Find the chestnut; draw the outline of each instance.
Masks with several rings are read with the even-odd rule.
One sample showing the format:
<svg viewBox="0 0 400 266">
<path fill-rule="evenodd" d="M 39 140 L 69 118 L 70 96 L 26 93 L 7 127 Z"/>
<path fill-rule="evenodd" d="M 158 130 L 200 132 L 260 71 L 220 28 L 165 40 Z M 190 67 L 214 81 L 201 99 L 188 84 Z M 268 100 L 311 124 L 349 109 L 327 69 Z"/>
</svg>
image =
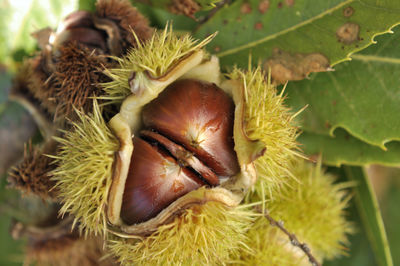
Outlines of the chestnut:
<svg viewBox="0 0 400 266">
<path fill-rule="evenodd" d="M 53 45 L 57 47 L 57 46 L 67 42 L 75 42 L 79 44 L 83 45 L 93 50 L 95 49 L 99 49 L 104 52 L 107 51 L 107 37 L 106 32 L 100 29 L 96 28 L 93 19 L 93 15 L 86 11 L 75 11 L 66 17 L 65 19 L 59 27 L 57 31 Z"/>
<path fill-rule="evenodd" d="M 203 48 L 214 35 L 200 42 L 187 35 L 183 37 L 177 36 L 167 27 L 163 32 L 155 32 L 151 40 L 143 43 L 120 59 L 120 66 L 107 72 L 113 81 L 103 84 L 109 102 L 118 104 L 119 112 L 108 121 L 104 119 L 104 113 L 95 100 L 92 114 L 78 113 L 80 120 L 59 140 L 61 148 L 56 161 L 58 166 L 54 173 L 63 203 L 61 213 L 72 213 L 82 232 L 100 234 L 110 239 L 109 245 L 112 252 L 125 264 L 223 264 L 232 249 L 243 247 L 243 235 L 257 216 L 253 214 L 253 206 L 238 207 L 254 188 L 258 179 L 270 188 L 270 180 L 276 179 L 276 186 L 283 184 L 281 177 L 287 177 L 289 162 L 294 155 L 296 128 L 289 123 L 293 118 L 282 104 L 283 98 L 265 78 L 265 73 L 259 69 L 240 70 L 235 68 L 231 73 L 222 76 L 217 56 L 209 55 Z"/>
<path fill-rule="evenodd" d="M 191 79 L 185 79 L 174 82 L 170 85 L 154 100 L 144 107 L 142 114 L 144 130 L 140 131 L 140 136 L 133 138 L 134 148 L 123 195 L 121 211 L 121 217 L 124 222 L 129 225 L 146 221 L 154 217 L 170 204 L 183 195 L 202 186 L 216 186 L 220 183 L 219 179 L 233 176 L 239 172 L 239 166 L 234 148 L 233 137 L 233 126 L 234 104 L 231 98 L 221 89 L 213 83 Z"/>
<path fill-rule="evenodd" d="M 104 120 L 103 111 L 94 100 L 93 113 L 87 114 L 78 111 L 79 120 L 66 135 L 58 140 L 62 144 L 56 160 L 58 166 L 53 174 L 60 191 L 63 205 L 62 213 L 70 212 L 74 214 L 81 230 L 90 233 L 106 234 L 110 232 L 124 238 L 135 236 L 147 237 L 183 214 L 213 201 L 225 208 L 236 208 L 257 180 L 255 160 L 264 154 L 267 142 L 261 140 L 259 135 L 248 137 L 247 123 L 254 127 L 253 121 L 260 122 L 257 111 L 258 105 L 248 101 L 247 97 L 249 90 L 262 93 L 257 99 L 264 99 L 267 85 L 261 72 L 247 74 L 237 70 L 225 78 L 221 75 L 218 58 L 207 54 L 202 48 L 213 38 L 214 34 L 199 42 L 188 36 L 178 37 L 168 28 L 161 32 L 155 32 L 151 40 L 133 50 L 120 60 L 120 68 L 112 69 L 107 72 L 113 81 L 103 84 L 107 97 L 112 103 L 120 103 L 119 112 L 108 121 Z M 254 109 L 249 110 L 252 116 L 248 117 L 249 103 Z M 263 130 L 268 128 L 259 123 Z"/>
<path fill-rule="evenodd" d="M 153 129 L 170 138 L 174 142 L 179 143 L 212 168 L 218 175 L 225 176 L 231 176 L 239 171 L 239 167 L 236 154 L 233 149 L 234 144 L 233 139 L 233 130 L 234 110 L 235 106 L 232 99 L 221 89 L 214 84 L 203 81 L 187 79 L 177 81 L 171 85 L 164 91 L 151 103 L 144 107 L 142 115 L 144 126 Z"/>
</svg>

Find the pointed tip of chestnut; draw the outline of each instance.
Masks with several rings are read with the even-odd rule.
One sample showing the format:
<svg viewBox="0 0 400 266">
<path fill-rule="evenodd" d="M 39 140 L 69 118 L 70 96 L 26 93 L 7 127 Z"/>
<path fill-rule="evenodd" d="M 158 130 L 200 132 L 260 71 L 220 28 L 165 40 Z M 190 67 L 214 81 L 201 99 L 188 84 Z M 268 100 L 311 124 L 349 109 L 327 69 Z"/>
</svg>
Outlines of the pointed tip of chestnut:
<svg viewBox="0 0 400 266">
<path fill-rule="evenodd" d="M 143 122 L 145 127 L 154 129 L 171 140 L 182 145 L 187 149 L 192 152 L 202 161 L 220 176 L 231 176 L 235 174 L 239 171 L 239 167 L 236 154 L 234 150 L 233 133 L 234 109 L 235 107 L 233 101 L 222 89 L 218 88 L 215 84 L 197 80 L 186 79 L 177 81 L 166 88 L 159 96 L 159 97 L 145 107 L 142 114 Z"/>
</svg>

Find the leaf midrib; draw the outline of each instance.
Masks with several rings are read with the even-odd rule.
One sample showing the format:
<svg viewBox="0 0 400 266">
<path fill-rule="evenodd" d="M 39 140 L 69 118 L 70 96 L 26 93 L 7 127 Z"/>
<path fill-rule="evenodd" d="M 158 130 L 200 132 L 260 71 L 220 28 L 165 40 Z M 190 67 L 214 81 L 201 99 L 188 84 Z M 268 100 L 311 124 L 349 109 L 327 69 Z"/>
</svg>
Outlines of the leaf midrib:
<svg viewBox="0 0 400 266">
<path fill-rule="evenodd" d="M 394 58 L 371 55 L 368 55 L 354 54 L 350 57 L 354 60 L 356 60 L 366 62 L 376 62 L 385 63 L 396 64 L 400 64 L 400 58 Z"/>
</svg>

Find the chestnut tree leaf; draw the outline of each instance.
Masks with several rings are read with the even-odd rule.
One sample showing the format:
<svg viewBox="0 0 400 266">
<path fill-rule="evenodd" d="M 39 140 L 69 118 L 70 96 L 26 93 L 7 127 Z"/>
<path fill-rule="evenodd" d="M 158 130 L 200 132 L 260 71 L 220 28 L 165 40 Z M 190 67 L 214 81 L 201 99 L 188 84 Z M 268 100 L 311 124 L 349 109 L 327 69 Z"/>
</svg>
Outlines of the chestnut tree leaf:
<svg viewBox="0 0 400 266">
<path fill-rule="evenodd" d="M 323 262 L 323 266 L 333 266 L 354 265 L 373 266 L 377 266 L 375 259 L 373 250 L 371 244 L 368 239 L 366 229 L 363 225 L 360 215 L 359 211 L 357 208 L 354 195 L 353 191 L 353 197 L 349 202 L 349 206 L 346 210 L 346 215 L 347 219 L 351 221 L 356 231 L 349 235 L 349 248 L 345 251 L 346 255 L 344 256 L 337 257 L 332 260 L 328 260 Z M 347 176 L 343 168 L 330 167 L 326 170 L 339 178 L 339 182 L 348 180 Z"/>
<path fill-rule="evenodd" d="M 96 8 L 95 5 L 97 1 L 98 0 L 79 0 L 78 3 L 78 9 L 81 10 L 91 11 L 95 11 Z"/>
<path fill-rule="evenodd" d="M 384 201 L 381 205 L 382 213 L 384 221 L 390 246 L 392 250 L 394 265 L 400 265 L 400 229 L 398 225 L 400 224 L 400 214 L 398 210 L 398 204 L 400 201 L 400 193 L 398 193 L 400 187 L 400 183 L 398 182 L 400 174 L 398 169 L 393 171 L 393 175 L 388 177 L 390 178 L 387 181 L 391 180 L 390 187 L 386 192 Z"/>
<path fill-rule="evenodd" d="M 194 14 L 189 14 L 194 11 L 209 10 L 215 7 L 221 0 L 187 0 L 183 1 L 169 0 L 159 0 L 155 1 L 141 0 L 131 0 L 135 6 L 138 1 L 152 7 L 160 9 L 168 10 L 168 11 L 191 16 Z"/>
<path fill-rule="evenodd" d="M 149 19 L 151 26 L 156 28 L 163 29 L 167 23 L 172 23 L 174 31 L 192 31 L 196 27 L 197 23 L 195 20 L 186 16 L 182 15 L 173 14 L 163 9 L 153 7 L 149 5 L 138 3 L 134 0 L 131 0 L 132 5 L 136 7 L 139 11 L 142 14 Z"/>
<path fill-rule="evenodd" d="M 325 71 L 328 67 L 349 59 L 350 55 L 372 44 L 375 36 L 389 31 L 392 27 L 400 22 L 400 1 L 384 0 L 341 0 L 319 1 L 295 0 L 286 1 L 278 0 L 239 0 L 222 8 L 210 19 L 199 27 L 195 34 L 198 38 L 202 38 L 216 31 L 220 32 L 209 46 L 210 51 L 217 54 L 220 58 L 222 65 L 227 66 L 237 65 L 247 69 L 249 55 L 251 55 L 253 64 L 264 63 L 271 59 L 286 60 L 288 65 L 281 69 L 281 76 L 290 75 L 289 79 L 302 79 L 308 72 Z"/>
<path fill-rule="evenodd" d="M 344 166 L 343 168 L 347 178 L 352 181 L 356 181 L 356 185 L 354 189 L 355 195 L 355 202 L 360 216 L 369 240 L 374 251 L 375 258 L 379 266 L 393 266 L 393 263 L 388 241 L 380 210 L 376 197 L 368 177 L 361 167 Z"/>
<path fill-rule="evenodd" d="M 376 146 L 370 145 L 352 136 L 343 129 L 338 128 L 335 132 L 335 136 L 333 137 L 322 134 L 308 132 L 306 131 L 302 133 L 298 140 L 302 145 L 301 147 L 305 154 L 312 157 L 316 157 L 321 154 L 323 163 L 332 166 L 339 166 L 343 164 L 359 166 L 370 164 L 379 164 L 391 166 L 400 166 L 400 142 L 394 141 L 387 144 L 387 150 L 385 151 Z"/>
<path fill-rule="evenodd" d="M 328 136 L 335 136 L 337 128 L 344 128 L 353 136 L 366 143 L 380 147 L 383 151 L 393 146 L 391 142 L 400 140 L 400 121 L 398 117 L 400 110 L 400 84 L 399 80 L 400 66 L 400 27 L 396 27 L 393 34 L 377 37 L 378 44 L 370 47 L 359 53 L 353 55 L 353 60 L 337 66 L 335 72 L 321 73 L 312 76 L 310 80 L 289 83 L 287 88 L 288 98 L 287 103 L 295 109 L 300 108 L 308 104 L 308 108 L 300 116 L 303 130 L 310 133 Z M 371 151 L 376 149 L 370 147 Z"/>
</svg>

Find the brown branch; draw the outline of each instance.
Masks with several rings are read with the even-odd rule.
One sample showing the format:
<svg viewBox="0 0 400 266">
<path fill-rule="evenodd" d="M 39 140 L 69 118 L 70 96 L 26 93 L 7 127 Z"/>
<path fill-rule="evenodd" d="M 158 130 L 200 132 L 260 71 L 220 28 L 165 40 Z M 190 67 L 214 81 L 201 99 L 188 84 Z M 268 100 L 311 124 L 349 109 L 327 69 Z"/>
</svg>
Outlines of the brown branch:
<svg viewBox="0 0 400 266">
<path fill-rule="evenodd" d="M 271 226 L 277 226 L 282 232 L 288 236 L 290 241 L 292 245 L 301 249 L 307 256 L 312 266 L 321 266 L 321 264 L 317 260 L 312 254 L 310 249 L 306 243 L 301 243 L 298 239 L 294 233 L 290 233 L 284 226 L 282 221 L 278 221 L 272 218 L 267 210 L 265 210 L 264 214 L 260 208 L 257 208 L 260 213 L 263 213 L 264 216 L 269 222 Z"/>
</svg>

